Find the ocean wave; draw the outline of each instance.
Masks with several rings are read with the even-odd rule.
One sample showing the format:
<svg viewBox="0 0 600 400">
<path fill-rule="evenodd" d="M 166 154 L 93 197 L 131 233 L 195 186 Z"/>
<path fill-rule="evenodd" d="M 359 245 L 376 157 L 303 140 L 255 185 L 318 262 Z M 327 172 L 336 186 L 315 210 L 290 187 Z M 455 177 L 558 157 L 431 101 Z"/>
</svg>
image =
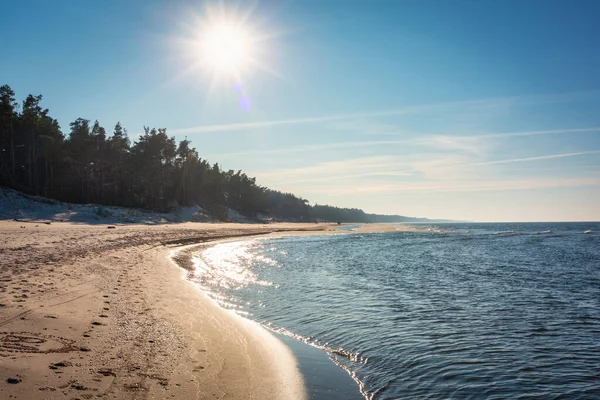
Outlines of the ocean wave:
<svg viewBox="0 0 600 400">
<path fill-rule="evenodd" d="M 361 356 L 359 352 L 348 351 L 340 347 L 334 348 L 330 347 L 326 344 L 322 344 L 312 337 L 308 337 L 296 334 L 284 328 L 278 327 L 269 322 L 265 322 L 260 325 L 273 332 L 293 338 L 313 347 L 326 352 L 331 360 L 339 367 L 346 371 L 354 381 L 358 384 L 360 393 L 367 400 L 373 400 L 375 395 L 367 392 L 365 383 L 357 376 L 354 368 L 347 364 L 348 361 L 357 364 L 367 364 L 368 358 Z M 346 359 L 346 363 L 342 361 Z"/>
<path fill-rule="evenodd" d="M 292 332 L 284 328 L 279 327 L 269 322 L 265 322 L 261 324 L 266 328 L 276 333 L 284 335 L 301 341 L 311 346 L 325 351 L 329 354 L 345 358 L 356 363 L 365 364 L 369 361 L 366 357 L 362 357 L 359 352 L 355 352 L 347 350 L 341 347 L 337 347 L 333 348 L 316 340 L 311 336 L 303 336 Z"/>
<path fill-rule="evenodd" d="M 501 232 L 496 232 L 495 235 L 506 236 L 513 236 L 518 235 L 518 233 L 514 231 L 499 231 Z"/>
<path fill-rule="evenodd" d="M 395 230 L 398 232 L 402 232 L 425 233 L 434 233 L 438 234 L 451 233 L 457 233 L 457 230 L 450 228 L 443 228 L 439 226 L 423 225 L 408 225 L 403 224 L 399 225 L 395 225 Z"/>
</svg>

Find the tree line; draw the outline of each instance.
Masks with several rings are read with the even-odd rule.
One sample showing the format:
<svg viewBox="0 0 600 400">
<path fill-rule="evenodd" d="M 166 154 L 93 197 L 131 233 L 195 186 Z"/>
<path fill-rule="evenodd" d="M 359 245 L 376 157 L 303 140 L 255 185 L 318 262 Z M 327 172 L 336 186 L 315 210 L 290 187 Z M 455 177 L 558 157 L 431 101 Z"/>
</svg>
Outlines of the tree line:
<svg viewBox="0 0 600 400">
<path fill-rule="evenodd" d="M 355 209 L 344 209 L 328 206 L 311 206 L 306 199 L 264 187 L 241 171 L 223 170 L 218 163 L 212 164 L 201 158 L 189 140 L 176 141 L 174 137 L 169 137 L 165 128 L 144 127 L 144 133 L 132 142 L 125 129 L 118 121 L 109 133 L 99 122 L 80 118 L 70 123 L 68 133 L 64 134 L 57 120 L 51 117 L 48 110 L 41 107 L 42 95 L 28 95 L 20 105 L 15 98 L 15 93 L 8 85 L 0 86 L 0 184 L 23 192 L 73 203 L 91 203 L 114 206 L 135 207 L 164 212 L 173 210 L 180 206 L 199 205 L 218 219 L 227 221 L 228 209 L 233 209 L 250 218 L 265 216 L 287 221 L 309 221 L 320 220 L 350 222 L 371 222 L 377 216 Z"/>
</svg>

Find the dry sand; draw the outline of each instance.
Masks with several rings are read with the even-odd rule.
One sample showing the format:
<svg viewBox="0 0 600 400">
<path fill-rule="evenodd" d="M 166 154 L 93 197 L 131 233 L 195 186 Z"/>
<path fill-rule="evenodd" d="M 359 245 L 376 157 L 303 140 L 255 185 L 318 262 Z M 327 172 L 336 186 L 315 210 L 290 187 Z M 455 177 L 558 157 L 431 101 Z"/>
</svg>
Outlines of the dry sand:
<svg viewBox="0 0 600 400">
<path fill-rule="evenodd" d="M 332 230 L 331 226 L 310 224 L 289 224 L 259 225 L 191 223 L 155 226 L 118 226 L 109 230 L 106 225 L 91 226 L 66 223 L 43 224 L 2 221 L 0 225 L 0 399 L 85 399 L 100 398 L 133 399 L 301 399 L 306 397 L 302 379 L 292 355 L 280 341 L 258 325 L 220 308 L 190 283 L 182 279 L 183 270 L 171 263 L 167 255 L 177 246 L 221 237 L 303 229 L 310 230 Z"/>
</svg>

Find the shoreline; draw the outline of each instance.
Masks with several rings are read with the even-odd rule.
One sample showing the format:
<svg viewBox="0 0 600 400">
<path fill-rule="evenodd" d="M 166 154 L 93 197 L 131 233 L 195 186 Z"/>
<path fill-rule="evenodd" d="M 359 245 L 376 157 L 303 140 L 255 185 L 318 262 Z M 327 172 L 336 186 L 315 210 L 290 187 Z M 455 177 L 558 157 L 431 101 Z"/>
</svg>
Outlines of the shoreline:
<svg viewBox="0 0 600 400">
<path fill-rule="evenodd" d="M 67 223 L 40 224 L 0 221 L 0 234 L 4 240 L 0 244 L 0 397 L 37 399 L 72 398 L 215 398 L 306 398 L 305 388 L 294 357 L 288 348 L 263 327 L 217 306 L 197 286 L 181 277 L 182 270 L 174 268 L 168 257 L 174 247 L 223 239 L 229 240 L 252 235 L 322 234 L 339 233 L 334 225 L 296 224 L 289 223 L 267 225 L 186 223 L 174 225 L 130 225 L 107 229 L 106 225 L 87 225 Z"/>
<path fill-rule="evenodd" d="M 281 224 L 265 227 L 236 224 L 184 224 L 176 226 L 126 226 L 109 229 L 105 226 L 87 226 L 68 224 L 29 224 L 24 229 L 18 222 L 1 221 L 0 233 L 4 239 L 0 245 L 0 397 L 36 399 L 73 398 L 215 398 L 305 398 L 304 386 L 293 357 L 287 348 L 266 331 L 262 334 L 251 322 L 241 322 L 211 303 L 197 287 L 181 278 L 181 271 L 173 267 L 167 257 L 171 247 L 163 245 L 168 241 L 209 240 L 219 237 L 297 230 L 326 230 L 329 226 L 309 224 Z"/>
<path fill-rule="evenodd" d="M 240 315 L 233 310 L 222 306 L 188 277 L 194 266 L 190 263 L 191 253 L 200 248 L 207 248 L 220 243 L 242 241 L 246 239 L 254 239 L 265 240 L 270 238 L 288 236 L 319 235 L 342 234 L 347 232 L 338 230 L 329 230 L 327 231 L 302 231 L 276 232 L 264 235 L 236 236 L 208 242 L 192 244 L 175 248 L 169 255 L 169 259 L 176 267 L 182 271 L 181 278 L 198 290 L 209 301 L 222 310 L 230 314 L 233 318 L 242 320 L 269 336 L 268 340 L 275 341 L 286 347 L 285 353 L 290 353 L 291 357 L 290 363 L 294 364 L 304 383 L 305 398 L 313 400 L 328 400 L 334 398 L 360 400 L 364 400 L 366 395 L 362 391 L 362 383 L 355 378 L 348 370 L 337 365 L 330 358 L 328 352 L 280 331 L 268 328 L 250 318 Z"/>
</svg>

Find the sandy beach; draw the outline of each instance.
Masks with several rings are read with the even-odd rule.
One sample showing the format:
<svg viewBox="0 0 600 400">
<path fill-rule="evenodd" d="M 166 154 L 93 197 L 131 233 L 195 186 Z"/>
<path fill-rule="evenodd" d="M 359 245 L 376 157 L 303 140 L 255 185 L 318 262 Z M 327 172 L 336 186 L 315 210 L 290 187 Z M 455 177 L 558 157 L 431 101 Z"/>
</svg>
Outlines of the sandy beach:
<svg viewBox="0 0 600 400">
<path fill-rule="evenodd" d="M 288 348 L 266 330 L 255 324 L 219 307 L 190 283 L 182 279 L 185 272 L 170 261 L 169 254 L 179 246 L 235 236 L 332 231 L 331 225 L 299 224 L 276 224 L 266 225 L 189 223 L 173 225 L 120 225 L 113 228 L 67 223 L 29 223 L 3 220 L 0 224 L 0 385 L 0 398 L 43 399 L 80 399 L 103 398 L 130 399 L 214 399 L 302 399 L 306 397 L 302 377 Z"/>
</svg>

